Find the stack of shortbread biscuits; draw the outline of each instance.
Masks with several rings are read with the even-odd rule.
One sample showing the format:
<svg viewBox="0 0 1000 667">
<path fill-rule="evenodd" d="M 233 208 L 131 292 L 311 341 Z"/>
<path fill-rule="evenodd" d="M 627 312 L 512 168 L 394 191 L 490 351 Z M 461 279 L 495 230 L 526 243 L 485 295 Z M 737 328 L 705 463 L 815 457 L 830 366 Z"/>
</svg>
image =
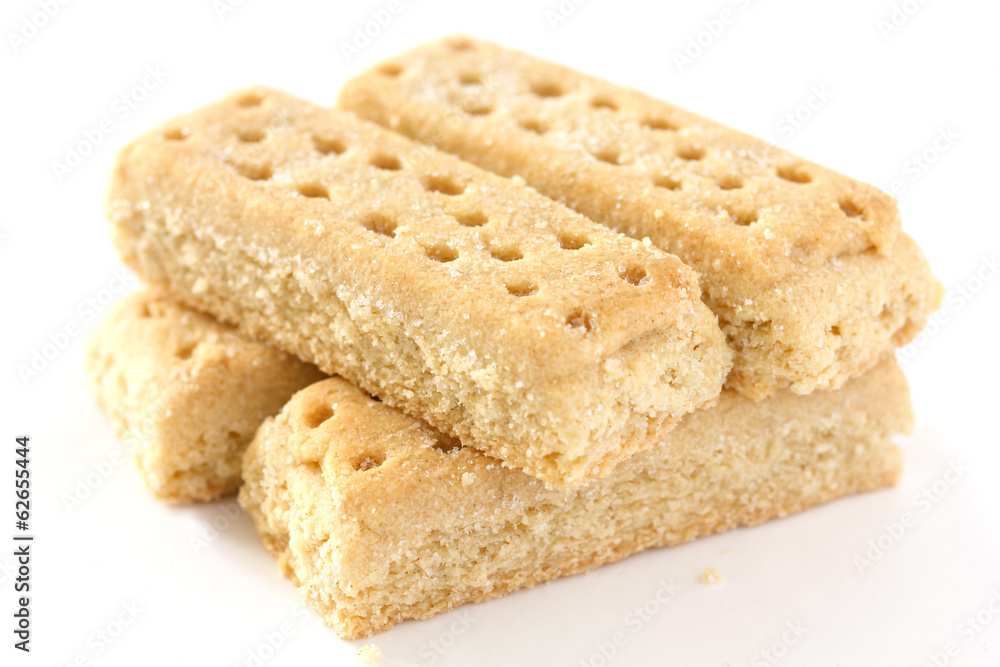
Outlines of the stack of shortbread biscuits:
<svg viewBox="0 0 1000 667">
<path fill-rule="evenodd" d="M 457 37 L 420 48 L 366 72 L 345 86 L 338 109 L 323 108 L 274 90 L 250 89 L 165 124 L 121 150 L 113 174 L 107 210 L 120 256 L 150 287 L 121 302 L 89 345 L 88 368 L 98 402 L 123 437 L 135 437 L 142 480 L 158 498 L 175 503 L 210 500 L 237 491 L 268 549 L 308 602 L 342 637 L 353 638 L 623 558 L 632 553 L 786 515 L 842 496 L 894 485 L 902 464 L 892 438 L 912 425 L 907 386 L 892 351 L 914 337 L 942 295 L 919 249 L 901 230 L 895 201 L 878 190 L 662 101 L 495 45 Z"/>
</svg>

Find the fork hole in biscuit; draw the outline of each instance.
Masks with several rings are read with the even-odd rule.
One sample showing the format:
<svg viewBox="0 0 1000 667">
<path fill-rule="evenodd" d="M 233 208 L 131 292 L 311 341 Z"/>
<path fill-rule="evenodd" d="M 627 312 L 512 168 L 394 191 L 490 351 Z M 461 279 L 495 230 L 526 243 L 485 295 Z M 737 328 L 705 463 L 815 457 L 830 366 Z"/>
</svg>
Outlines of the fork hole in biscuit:
<svg viewBox="0 0 1000 667">
<path fill-rule="evenodd" d="M 383 456 L 373 453 L 367 453 L 354 459 L 352 464 L 355 471 L 362 472 L 375 469 L 382 465 L 386 461 Z"/>
<path fill-rule="evenodd" d="M 309 198 L 318 198 L 329 199 L 329 192 L 327 188 L 321 184 L 313 182 L 297 184 L 296 189 L 299 195 Z"/>
<path fill-rule="evenodd" d="M 482 78 L 478 72 L 466 71 L 460 73 L 458 79 L 460 84 L 467 86 L 478 85 L 482 83 Z"/>
<path fill-rule="evenodd" d="M 455 249 L 444 243 L 438 243 L 424 249 L 425 253 L 428 258 L 434 261 L 442 263 L 448 263 L 458 259 L 458 253 Z"/>
<path fill-rule="evenodd" d="M 312 138 L 315 149 L 322 154 L 327 155 L 331 154 L 338 155 L 343 153 L 346 149 L 346 144 L 341 140 L 336 138 L 319 136 L 313 136 Z"/>
<path fill-rule="evenodd" d="M 647 271 L 642 267 L 631 266 L 627 267 L 619 267 L 619 273 L 623 280 L 634 286 L 640 286 L 646 284 L 648 281 Z"/>
<path fill-rule="evenodd" d="M 660 131 L 675 131 L 679 129 L 679 126 L 671 120 L 661 117 L 646 117 L 641 122 L 642 125 L 648 129 Z"/>
<path fill-rule="evenodd" d="M 304 416 L 303 421 L 307 428 L 313 429 L 317 428 L 334 416 L 333 406 L 320 404 L 312 407 Z"/>
<path fill-rule="evenodd" d="M 237 98 L 236 102 L 239 107 L 250 108 L 259 106 L 262 103 L 263 99 L 258 93 L 246 93 Z"/>
<path fill-rule="evenodd" d="M 442 433 L 435 433 L 433 442 L 430 446 L 443 454 L 454 454 L 461 450 L 463 446 L 461 442 L 458 438 Z"/>
<path fill-rule="evenodd" d="M 781 179 L 798 184 L 806 184 L 811 182 L 812 178 L 808 171 L 800 165 L 794 164 L 789 165 L 782 165 L 777 168 L 776 173 Z"/>
<path fill-rule="evenodd" d="M 464 187 L 449 176 L 441 175 L 432 175 L 425 180 L 424 186 L 428 191 L 437 192 L 445 195 L 452 196 L 459 195 L 464 191 Z"/>
<path fill-rule="evenodd" d="M 559 83 L 552 81 L 539 81 L 531 84 L 530 89 L 532 93 L 539 97 L 546 98 L 555 98 L 560 97 L 565 93 L 562 87 Z"/>
<path fill-rule="evenodd" d="M 619 108 L 618 104 L 609 96 L 604 95 L 600 95 L 594 97 L 591 101 L 591 107 L 597 109 L 607 109 L 613 111 L 617 111 Z"/>
<path fill-rule="evenodd" d="M 743 180 L 740 176 L 733 174 L 726 174 L 719 178 L 718 178 L 716 182 L 719 188 L 723 190 L 733 190 L 742 188 L 744 184 Z"/>
<path fill-rule="evenodd" d="M 238 132 L 237 137 L 240 142 L 247 143 L 257 143 L 264 139 L 265 135 L 263 131 L 256 129 L 248 129 Z"/>
<path fill-rule="evenodd" d="M 841 198 L 838 203 L 841 210 L 847 217 L 852 218 L 863 217 L 864 211 L 856 202 L 848 198 Z"/>
<path fill-rule="evenodd" d="M 548 126 L 539 120 L 537 119 L 525 119 L 518 121 L 518 124 L 521 128 L 536 134 L 545 134 L 548 130 Z"/>
<path fill-rule="evenodd" d="M 180 360 L 185 360 L 190 359 L 193 355 L 198 343 L 193 343 L 184 345 L 175 350 L 174 357 Z"/>
<path fill-rule="evenodd" d="M 402 162 L 395 156 L 382 153 L 374 155 L 371 161 L 372 166 L 382 170 L 391 171 L 396 171 L 402 169 Z"/>
<path fill-rule="evenodd" d="M 181 141 L 187 139 L 190 133 L 188 129 L 183 127 L 173 127 L 165 130 L 162 135 L 164 139 L 171 141 Z"/>
<path fill-rule="evenodd" d="M 731 222 L 740 226 L 749 226 L 757 221 L 759 216 L 756 210 L 737 209 L 725 208 L 724 210 L 728 215 Z"/>
<path fill-rule="evenodd" d="M 504 284 L 507 290 L 510 295 L 517 297 L 527 297 L 536 294 L 538 290 L 537 286 L 531 282 L 526 280 L 518 280 Z"/>
<path fill-rule="evenodd" d="M 705 155 L 705 151 L 702 147 L 693 145 L 680 146 L 677 151 L 677 156 L 683 160 L 692 161 L 701 160 Z"/>
<path fill-rule="evenodd" d="M 523 259 L 523 253 L 517 247 L 511 246 L 493 246 L 488 250 L 493 258 L 502 262 L 511 262 Z"/>
<path fill-rule="evenodd" d="M 368 230 L 380 235 L 390 238 L 395 238 L 397 223 L 385 214 L 375 212 L 370 214 L 363 219 L 363 226 Z"/>
<path fill-rule="evenodd" d="M 459 224 L 466 227 L 480 227 L 488 223 L 488 217 L 481 212 L 474 211 L 472 212 L 458 213 L 455 217 Z"/>
<path fill-rule="evenodd" d="M 250 180 L 259 181 L 269 180 L 273 175 L 273 171 L 269 164 L 238 164 L 236 167 L 239 173 L 244 177 Z"/>
<path fill-rule="evenodd" d="M 654 176 L 653 181 L 654 185 L 658 187 L 673 191 L 681 189 L 682 185 L 682 181 L 680 179 L 670 175 L 664 174 Z"/>
<path fill-rule="evenodd" d="M 473 100 L 468 100 L 462 105 L 465 112 L 471 115 L 487 115 L 493 112 L 494 108 L 492 104 L 478 100 L 472 99 Z"/>
<path fill-rule="evenodd" d="M 616 148 L 610 147 L 604 147 L 591 152 L 594 158 L 608 164 L 617 166 L 621 164 L 621 154 Z"/>
<path fill-rule="evenodd" d="M 592 331 L 595 325 L 593 316 L 580 308 L 571 312 L 566 319 L 566 323 L 570 328 L 588 332 Z"/>
<path fill-rule="evenodd" d="M 584 235 L 577 233 L 567 232 L 569 233 L 560 233 L 559 238 L 560 248 L 567 250 L 578 250 L 589 244 L 590 242 L 589 238 Z"/>
<path fill-rule="evenodd" d="M 396 63 L 387 63 L 382 65 L 377 69 L 378 73 L 390 78 L 394 78 L 400 75 L 403 71 L 403 67 Z"/>
<path fill-rule="evenodd" d="M 471 40 L 464 38 L 456 38 L 449 41 L 448 44 L 450 49 L 456 52 L 473 50 L 474 46 Z"/>
</svg>

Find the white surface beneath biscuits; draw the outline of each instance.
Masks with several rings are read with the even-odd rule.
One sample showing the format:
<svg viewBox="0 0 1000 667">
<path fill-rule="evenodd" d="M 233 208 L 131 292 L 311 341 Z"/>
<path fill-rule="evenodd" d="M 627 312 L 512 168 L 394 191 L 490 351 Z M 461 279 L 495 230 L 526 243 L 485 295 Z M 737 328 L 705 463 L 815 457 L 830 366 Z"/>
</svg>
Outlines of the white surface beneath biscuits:
<svg viewBox="0 0 1000 667">
<path fill-rule="evenodd" d="M 82 504 L 69 513 L 60 497 L 121 449 L 94 409 L 70 364 L 44 384 L 49 397 L 68 407 L 59 423 L 30 414 L 39 485 L 35 547 L 37 664 L 70 664 L 79 655 L 100 659 L 95 664 L 129 665 L 156 645 L 156 664 L 183 664 L 191 649 L 198 651 L 198 664 L 255 665 L 250 656 L 271 657 L 260 664 L 302 665 L 321 655 L 331 664 L 356 664 L 356 652 L 367 642 L 379 645 L 385 665 L 627 665 L 658 664 L 665 652 L 679 665 L 767 665 L 765 649 L 795 665 L 922 665 L 925 651 L 939 651 L 954 641 L 970 666 L 995 655 L 1000 641 L 1000 612 L 984 612 L 996 620 L 977 632 L 963 620 L 1000 605 L 1000 550 L 989 542 L 997 535 L 976 494 L 984 476 L 971 463 L 948 455 L 930 426 L 903 440 L 908 468 L 898 489 L 851 498 L 765 525 L 642 554 L 604 568 L 422 621 L 406 622 L 369 640 L 342 642 L 307 609 L 260 544 L 250 521 L 231 500 L 177 510 L 158 505 L 142 487 L 129 462 L 115 469 Z M 134 624 L 101 656 L 97 634 L 133 604 L 140 610 Z M 707 566 L 725 574 L 721 584 L 700 581 Z M 596 657 L 614 650 L 613 662 Z M 42 633 L 58 633 L 58 643 Z"/>
<path fill-rule="evenodd" d="M 383 652 L 379 665 L 808 665 L 927 665 L 954 644 L 948 666 L 1000 665 L 1000 607 L 992 592 L 1000 589 L 1000 448 L 996 428 L 1000 273 L 983 280 L 1000 253 L 995 196 L 999 48 L 993 34 L 1000 12 L 995 2 L 926 3 L 885 40 L 877 22 L 890 19 L 893 3 L 843 2 L 833 11 L 789 1 L 690 3 L 587 2 L 551 31 L 544 12 L 560 3 L 509 2 L 497 7 L 436 0 L 405 1 L 388 26 L 348 65 L 338 46 L 388 3 L 232 2 L 236 10 L 216 16 L 216 2 L 193 0 L 150 6 L 109 0 L 67 5 L 15 55 L 6 39 L 0 84 L 13 101 L 5 107 L 4 215 L 0 217 L 0 311 L 6 315 L 0 385 L 0 493 L 10 504 L 14 435 L 33 436 L 33 651 L 27 657 L 3 642 L 0 663 L 38 665 L 356 665 L 360 646 L 374 642 Z M 635 557 L 597 571 L 423 621 L 406 623 L 369 641 L 342 642 L 302 605 L 232 501 L 174 511 L 148 496 L 85 389 L 81 341 L 107 303 L 89 302 L 120 286 L 100 207 L 113 149 L 151 126 L 245 84 L 266 83 L 327 104 L 346 77 L 398 51 L 459 29 L 642 89 L 785 146 L 811 159 L 885 188 L 900 180 L 903 227 L 919 241 L 950 293 L 945 322 L 932 330 L 904 364 L 913 388 L 919 431 L 903 441 L 907 469 L 899 489 L 846 500 L 777 522 Z M 692 65 L 679 74 L 671 57 L 725 8 L 736 17 Z M 51 165 L 107 116 L 113 129 L 79 167 L 57 182 Z M 9 621 L 13 606 L 10 514 L 0 526 L 0 611 Z M 16 368 L 71 324 L 76 330 L 38 377 L 22 383 Z M 167 73 L 123 118 L 116 100 L 142 82 L 147 65 Z M 833 94 L 798 127 L 778 123 L 822 85 Z M 32 0 L 5 5 L 2 25 L 15 33 L 39 8 Z M 923 168 L 910 161 L 950 127 L 959 136 Z M 881 539 L 887 549 L 862 575 L 855 561 Z M 887 530 L 909 511 L 915 519 L 898 540 Z M 945 476 L 954 457 L 970 468 L 952 485 Z M 719 585 L 702 584 L 698 577 L 710 565 L 725 574 Z M 936 484 L 943 493 L 925 510 L 916 495 Z M 90 493 L 79 506 L 67 511 L 66 495 Z"/>
</svg>

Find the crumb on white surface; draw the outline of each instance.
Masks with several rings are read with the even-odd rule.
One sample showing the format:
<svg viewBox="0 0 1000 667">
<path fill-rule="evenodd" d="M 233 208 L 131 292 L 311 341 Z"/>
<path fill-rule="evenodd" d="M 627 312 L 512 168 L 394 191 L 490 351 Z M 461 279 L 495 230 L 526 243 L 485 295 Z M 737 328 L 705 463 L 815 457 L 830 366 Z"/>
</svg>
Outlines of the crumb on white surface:
<svg viewBox="0 0 1000 667">
<path fill-rule="evenodd" d="M 359 660 L 362 664 L 369 665 L 373 665 L 381 658 L 382 654 L 378 646 L 371 644 L 367 644 L 360 649 L 357 654 Z"/>
<path fill-rule="evenodd" d="M 708 567 L 701 573 L 700 580 L 705 583 L 715 584 L 723 581 L 723 575 L 719 570 L 713 567 Z"/>
</svg>

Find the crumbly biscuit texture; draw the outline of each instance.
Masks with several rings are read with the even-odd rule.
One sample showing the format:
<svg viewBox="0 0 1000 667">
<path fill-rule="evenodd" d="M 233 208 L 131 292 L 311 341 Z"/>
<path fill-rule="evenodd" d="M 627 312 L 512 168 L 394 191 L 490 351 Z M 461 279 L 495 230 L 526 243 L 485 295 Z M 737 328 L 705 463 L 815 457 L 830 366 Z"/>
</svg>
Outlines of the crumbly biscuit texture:
<svg viewBox="0 0 1000 667">
<path fill-rule="evenodd" d="M 636 238 L 645 238 L 678 256 L 699 272 L 707 303 L 718 315 L 736 355 L 730 385 L 758 399 L 786 386 L 801 394 L 839 384 L 872 366 L 893 345 L 907 343 L 942 297 L 918 247 L 901 233 L 896 201 L 877 189 L 800 158 L 774 146 L 649 96 L 487 42 L 457 37 L 427 45 L 379 65 L 345 85 L 339 105 L 411 137 L 436 146 L 503 175 L 522 177 L 528 184 L 596 220 Z"/>
<path fill-rule="evenodd" d="M 263 541 L 308 602 L 345 639 L 375 634 L 405 619 L 424 618 L 468 602 L 479 601 L 616 560 L 643 549 L 680 543 L 705 535 L 786 515 L 842 496 L 893 485 L 900 471 L 900 457 L 891 435 L 911 428 L 907 385 L 894 359 L 890 358 L 840 389 L 800 396 L 785 390 L 760 403 L 726 390 L 716 406 L 691 413 L 655 447 L 640 453 L 617 466 L 611 476 L 570 491 L 556 491 L 373 399 L 342 379 L 325 380 L 299 392 L 277 417 L 264 424 L 245 456 L 240 502 L 254 520 Z"/>
<path fill-rule="evenodd" d="M 98 404 L 128 448 L 133 450 L 143 482 L 158 499 L 174 504 L 211 500 L 235 492 L 240 484 L 241 456 L 264 419 L 277 413 L 295 392 L 326 377 L 315 367 L 265 344 L 248 340 L 232 328 L 193 311 L 172 300 L 149 292 L 138 292 L 120 301 L 93 335 L 87 347 L 86 363 L 90 384 Z"/>
<path fill-rule="evenodd" d="M 702 302 L 694 273 L 671 254 L 616 233 L 529 189 L 344 112 L 325 109 L 275 91 L 254 88 L 171 122 L 124 148 L 116 164 L 108 207 L 117 246 L 125 261 L 151 283 L 189 304 L 352 381 L 403 410 L 553 484 L 566 487 L 607 473 L 617 461 L 650 444 L 688 412 L 717 398 L 732 358 L 715 317 Z"/>
</svg>

